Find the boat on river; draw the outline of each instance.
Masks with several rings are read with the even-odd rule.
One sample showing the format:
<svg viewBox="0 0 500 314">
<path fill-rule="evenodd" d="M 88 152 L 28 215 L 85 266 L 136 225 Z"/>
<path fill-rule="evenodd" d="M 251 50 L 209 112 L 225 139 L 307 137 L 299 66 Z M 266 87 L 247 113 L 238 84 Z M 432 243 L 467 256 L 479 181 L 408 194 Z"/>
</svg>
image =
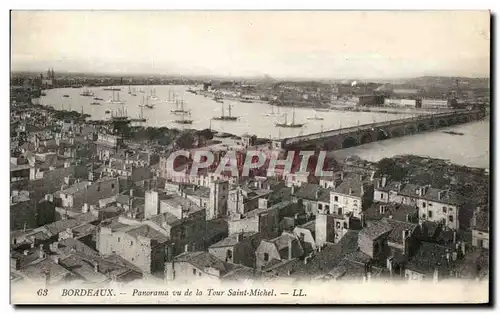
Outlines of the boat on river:
<svg viewBox="0 0 500 314">
<path fill-rule="evenodd" d="M 285 119 L 283 123 L 275 123 L 276 128 L 277 127 L 292 128 L 300 128 L 304 126 L 306 124 L 304 123 L 295 123 L 295 110 L 293 110 L 292 115 L 292 122 L 290 123 L 287 122 L 287 114 L 285 114 Z"/>
</svg>

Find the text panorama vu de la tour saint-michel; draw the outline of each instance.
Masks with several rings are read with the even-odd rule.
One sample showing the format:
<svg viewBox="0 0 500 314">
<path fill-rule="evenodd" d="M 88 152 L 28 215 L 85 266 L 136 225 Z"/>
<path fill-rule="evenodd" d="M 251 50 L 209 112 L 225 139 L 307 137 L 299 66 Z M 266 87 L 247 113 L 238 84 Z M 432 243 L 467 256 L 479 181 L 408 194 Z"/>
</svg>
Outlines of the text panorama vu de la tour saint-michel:
<svg viewBox="0 0 500 314">
<path fill-rule="evenodd" d="M 84 297 L 105 296 L 112 297 L 118 295 L 130 295 L 134 297 L 161 296 L 186 297 L 195 296 L 224 297 L 238 296 L 259 297 L 272 297 L 280 295 L 289 295 L 299 297 L 303 297 L 307 295 L 303 289 L 292 289 L 292 291 L 286 292 L 279 292 L 274 289 L 263 289 L 259 288 L 247 289 L 216 289 L 210 288 L 193 290 L 188 288 L 182 290 L 170 289 L 153 290 L 133 289 L 130 291 L 121 291 L 116 293 L 114 289 L 61 289 L 61 296 L 66 297 Z"/>
</svg>

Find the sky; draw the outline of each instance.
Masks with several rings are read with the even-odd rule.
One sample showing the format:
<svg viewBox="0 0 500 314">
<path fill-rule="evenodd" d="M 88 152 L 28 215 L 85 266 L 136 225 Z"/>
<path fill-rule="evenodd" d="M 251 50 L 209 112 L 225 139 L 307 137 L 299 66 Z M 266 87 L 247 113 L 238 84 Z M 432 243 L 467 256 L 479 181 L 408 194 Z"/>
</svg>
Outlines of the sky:
<svg viewBox="0 0 500 314">
<path fill-rule="evenodd" d="M 365 79 L 372 78 L 381 79 L 414 77 L 426 75 L 489 77 L 490 60 L 490 16 L 489 11 L 230 11 L 11 11 L 11 70 L 45 71 L 50 67 L 57 71 L 138 74 L 244 76 L 259 76 L 344 79 L 349 78 Z"/>
</svg>

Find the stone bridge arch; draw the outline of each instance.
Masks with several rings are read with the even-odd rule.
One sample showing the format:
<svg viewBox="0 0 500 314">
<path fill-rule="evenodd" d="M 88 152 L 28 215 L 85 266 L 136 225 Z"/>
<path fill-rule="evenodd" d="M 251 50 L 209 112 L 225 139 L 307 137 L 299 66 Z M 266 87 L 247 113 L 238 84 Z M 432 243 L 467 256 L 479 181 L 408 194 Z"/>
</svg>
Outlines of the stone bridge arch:
<svg viewBox="0 0 500 314">
<path fill-rule="evenodd" d="M 392 128 L 390 135 L 391 133 L 391 137 L 397 137 L 404 136 L 405 132 L 404 129 L 400 128 L 394 128 L 393 130 Z"/>
<path fill-rule="evenodd" d="M 358 141 L 353 137 L 352 136 L 348 136 L 343 140 L 342 144 L 342 148 L 347 148 L 359 145 Z"/>
<path fill-rule="evenodd" d="M 423 132 L 428 130 L 428 127 L 426 123 L 422 121 L 420 122 L 418 122 L 417 127 L 418 132 Z"/>
<path fill-rule="evenodd" d="M 391 137 L 391 134 L 385 130 L 383 129 L 378 129 L 377 134 L 377 141 L 383 140 L 387 139 Z"/>
<path fill-rule="evenodd" d="M 406 134 L 412 134 L 416 133 L 416 127 L 414 125 L 411 125 L 407 126 L 405 130 Z"/>
<path fill-rule="evenodd" d="M 373 139 L 371 134 L 369 133 L 363 133 L 362 135 L 361 133 L 360 140 L 360 144 L 364 144 L 368 143 L 373 142 Z"/>
<path fill-rule="evenodd" d="M 436 126 L 436 121 L 434 119 L 430 119 L 427 124 L 429 128 L 430 129 L 434 129 Z"/>
</svg>

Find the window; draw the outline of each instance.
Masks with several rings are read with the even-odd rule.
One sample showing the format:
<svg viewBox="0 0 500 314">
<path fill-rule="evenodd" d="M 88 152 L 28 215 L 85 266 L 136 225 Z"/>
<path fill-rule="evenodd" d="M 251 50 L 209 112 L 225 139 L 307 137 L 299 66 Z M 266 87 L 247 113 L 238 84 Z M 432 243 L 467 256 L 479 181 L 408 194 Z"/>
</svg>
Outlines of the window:
<svg viewBox="0 0 500 314">
<path fill-rule="evenodd" d="M 450 222 L 453 222 L 454 220 L 453 216 L 451 215 L 448 217 Z"/>
<path fill-rule="evenodd" d="M 424 201 L 422 204 L 423 209 L 424 208 L 426 207 L 426 203 Z"/>
<path fill-rule="evenodd" d="M 228 260 L 232 260 L 232 250 L 228 250 L 227 249 L 226 256 Z"/>
<path fill-rule="evenodd" d="M 194 268 L 192 269 L 193 275 L 196 275 L 196 269 Z"/>
<path fill-rule="evenodd" d="M 447 212 L 447 208 L 444 206 L 442 207 L 443 213 L 446 213 Z"/>
<path fill-rule="evenodd" d="M 380 199 L 384 199 L 384 194 L 382 193 L 380 193 Z"/>
<path fill-rule="evenodd" d="M 428 206 L 431 207 L 432 207 L 432 203 L 428 203 Z"/>
<path fill-rule="evenodd" d="M 340 228 L 341 225 L 339 221 L 337 221 L 336 224 L 336 228 Z"/>
<path fill-rule="evenodd" d="M 347 223 L 345 221 L 343 225 L 346 230 L 348 227 Z"/>
<path fill-rule="evenodd" d="M 132 246 L 133 245 L 133 241 L 130 241 L 130 245 Z"/>
<path fill-rule="evenodd" d="M 334 196 L 334 201 L 337 202 L 338 202 L 338 196 Z"/>
<path fill-rule="evenodd" d="M 268 253 L 264 253 L 264 261 L 266 261 L 266 263 L 269 259 L 269 254 Z"/>
<path fill-rule="evenodd" d="M 431 218 L 432 218 L 432 215 L 433 213 L 430 209 L 428 212 L 428 217 Z"/>
<path fill-rule="evenodd" d="M 318 209 L 321 210 L 323 209 L 323 205 L 322 204 L 318 204 Z"/>
<path fill-rule="evenodd" d="M 329 205 L 325 205 L 325 210 L 329 211 L 330 207 Z"/>
<path fill-rule="evenodd" d="M 113 182 L 111 185 L 112 189 L 114 189 L 115 185 Z"/>
<path fill-rule="evenodd" d="M 118 242 L 120 242 L 120 237 L 118 237 Z"/>
<path fill-rule="evenodd" d="M 305 234 L 304 233 L 300 233 L 300 241 L 303 242 L 304 242 L 305 238 Z"/>
<path fill-rule="evenodd" d="M 453 211 L 453 208 L 449 207 L 451 208 L 448 208 L 448 211 L 451 212 Z"/>
</svg>

